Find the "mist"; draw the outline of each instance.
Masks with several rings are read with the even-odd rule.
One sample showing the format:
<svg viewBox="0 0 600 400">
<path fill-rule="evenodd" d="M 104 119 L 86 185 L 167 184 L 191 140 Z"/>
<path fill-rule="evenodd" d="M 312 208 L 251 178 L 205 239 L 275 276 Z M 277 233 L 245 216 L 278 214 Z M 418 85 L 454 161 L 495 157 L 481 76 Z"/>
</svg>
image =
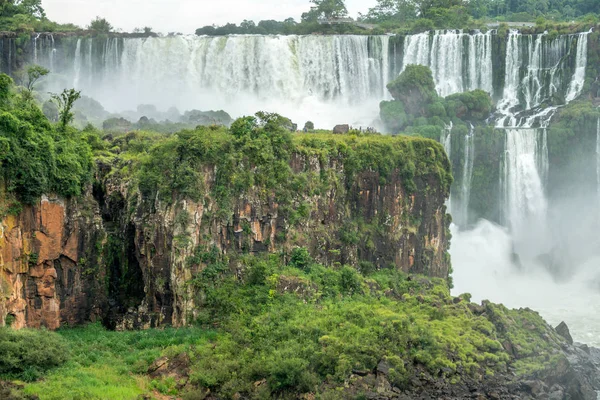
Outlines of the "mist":
<svg viewBox="0 0 600 400">
<path fill-rule="evenodd" d="M 450 252 L 454 269 L 454 294 L 471 293 L 474 301 L 488 300 L 514 308 L 528 307 L 537 311 L 552 325 L 556 326 L 563 321 L 567 323 L 575 340 L 596 346 L 600 345 L 600 238 L 598 231 L 600 219 L 600 199 L 595 182 L 581 180 L 582 174 L 589 177 L 589 171 L 581 171 L 581 165 L 595 166 L 598 160 L 590 155 L 582 162 L 567 167 L 561 174 L 564 178 L 553 191 L 553 196 L 548 201 L 547 217 L 536 221 L 524 221 L 516 232 L 483 219 L 463 231 L 456 225 L 452 226 L 452 243 Z"/>
</svg>

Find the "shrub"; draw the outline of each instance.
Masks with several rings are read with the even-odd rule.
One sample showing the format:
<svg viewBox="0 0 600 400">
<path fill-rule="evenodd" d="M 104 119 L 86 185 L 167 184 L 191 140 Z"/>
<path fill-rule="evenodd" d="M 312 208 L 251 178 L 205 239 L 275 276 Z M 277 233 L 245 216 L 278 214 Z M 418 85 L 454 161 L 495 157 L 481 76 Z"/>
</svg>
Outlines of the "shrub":
<svg viewBox="0 0 600 400">
<path fill-rule="evenodd" d="M 291 256 L 289 265 L 299 269 L 306 269 L 311 265 L 312 259 L 307 249 L 303 247 L 298 247 L 293 250 Z"/>
<path fill-rule="evenodd" d="M 15 330 L 8 328 L 0 328 L 0 375 L 12 378 L 16 378 L 31 381 L 38 379 L 43 373 L 52 368 L 62 365 L 68 358 L 68 351 L 65 343 L 61 337 L 57 334 L 46 330 Z"/>
</svg>

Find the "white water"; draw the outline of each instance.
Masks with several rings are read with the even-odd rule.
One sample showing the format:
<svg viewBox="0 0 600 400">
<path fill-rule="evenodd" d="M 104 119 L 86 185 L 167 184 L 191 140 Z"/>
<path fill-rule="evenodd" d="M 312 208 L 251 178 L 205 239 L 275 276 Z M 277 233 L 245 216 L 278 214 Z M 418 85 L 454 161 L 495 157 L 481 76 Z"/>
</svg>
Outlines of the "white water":
<svg viewBox="0 0 600 400">
<path fill-rule="evenodd" d="M 389 36 L 309 36 L 247 36 L 213 37 L 180 36 L 161 38 L 135 39 L 108 39 L 103 43 L 89 39 L 78 39 L 71 71 L 59 71 L 64 75 L 72 77 L 72 85 L 98 100 L 112 111 L 134 109 L 140 104 L 154 104 L 160 109 L 167 109 L 173 106 L 183 109 L 224 109 L 233 116 L 250 115 L 261 110 L 278 112 L 291 118 L 299 124 L 311 119 L 317 126 L 331 129 L 334 124 L 343 123 L 366 126 L 377 119 L 379 102 L 388 96 L 386 86 L 389 81 Z"/>
<path fill-rule="evenodd" d="M 577 47 L 576 64 L 575 72 L 566 96 L 566 101 L 569 102 L 578 97 L 582 90 L 585 79 L 585 75 L 587 63 L 588 41 L 588 37 L 589 33 L 580 33 L 578 39 Z"/>
<path fill-rule="evenodd" d="M 505 227 L 500 227 L 482 219 L 472 230 L 460 231 L 454 226 L 451 252 L 454 269 L 455 293 L 471 292 L 475 301 L 487 299 L 515 308 L 528 307 L 535 309 L 554 327 L 564 320 L 568 324 L 575 339 L 596 346 L 600 345 L 600 257 L 597 250 L 596 228 L 590 218 L 590 208 L 599 208 L 588 198 L 578 200 L 572 192 L 564 204 L 556 205 L 551 209 L 544 189 L 549 170 L 547 128 L 558 107 L 538 107 L 545 99 L 562 90 L 568 103 L 580 95 L 583 85 L 587 60 L 587 34 L 580 34 L 577 38 L 576 68 L 572 77 L 564 77 L 562 67 L 570 55 L 569 37 L 562 37 L 549 41 L 543 35 L 525 37 L 516 32 L 511 32 L 507 41 L 506 76 L 503 98 L 498 105 L 499 115 L 496 127 L 506 127 L 506 144 L 501 186 L 504 190 Z M 597 138 L 598 193 L 600 197 L 600 123 L 599 119 Z M 549 269 L 561 276 L 562 284 L 552 276 Z"/>
<path fill-rule="evenodd" d="M 522 256 L 534 257 L 544 252 L 537 246 L 532 248 L 527 238 L 542 235 L 546 232 L 546 225 L 548 205 L 544 190 L 542 166 L 547 165 L 547 151 L 545 155 L 540 144 L 540 131 L 535 129 L 508 129 L 506 133 L 506 142 L 504 178 L 506 199 L 505 204 L 507 225 L 510 229 L 518 246 L 517 252 Z"/>
<path fill-rule="evenodd" d="M 424 65 L 431 68 L 438 93 L 443 97 L 453 94 L 470 90 L 480 89 L 493 93 L 492 40 L 492 35 L 491 31 L 485 34 L 479 33 L 471 35 L 458 31 L 449 31 L 437 31 L 433 34 L 425 33 L 406 37 L 404 45 L 404 53 L 403 68 L 410 64 Z"/>
<path fill-rule="evenodd" d="M 448 157 L 452 164 L 452 144 L 451 142 L 452 136 L 451 137 L 453 126 L 452 120 L 442 131 L 440 140 Z M 452 196 L 450 195 L 446 203 L 446 206 L 449 213 L 453 214 Z"/>
<path fill-rule="evenodd" d="M 472 177 L 473 171 L 475 150 L 474 145 L 474 127 L 471 123 L 469 133 L 465 136 L 464 153 L 464 160 L 463 173 L 461 185 L 461 209 L 460 218 L 458 222 L 460 226 L 467 226 L 469 222 L 469 207 L 471 192 Z"/>
<path fill-rule="evenodd" d="M 457 295 L 466 292 L 471 293 L 474 301 L 479 302 L 486 299 L 498 303 L 502 303 L 511 308 L 529 307 L 539 312 L 551 325 L 556 326 L 563 321 L 567 323 L 575 340 L 600 347 L 600 274 L 598 270 L 600 258 L 592 258 L 579 267 L 579 271 L 569 282 L 557 283 L 542 266 L 532 262 L 519 266 L 514 264 L 511 258 L 513 239 L 506 229 L 486 221 L 481 221 L 474 229 L 460 232 L 454 226 L 451 252 L 453 265 L 455 270 L 453 277 L 455 286 L 453 293 Z"/>
</svg>

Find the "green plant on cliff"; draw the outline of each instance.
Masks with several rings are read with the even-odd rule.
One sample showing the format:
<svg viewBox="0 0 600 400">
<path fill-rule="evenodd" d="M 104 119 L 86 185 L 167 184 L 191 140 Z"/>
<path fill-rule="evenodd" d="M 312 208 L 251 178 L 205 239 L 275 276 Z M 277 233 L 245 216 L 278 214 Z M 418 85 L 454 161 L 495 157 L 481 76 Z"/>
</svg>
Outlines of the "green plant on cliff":
<svg viewBox="0 0 600 400">
<path fill-rule="evenodd" d="M 2 150 L 0 157 L 2 178 L 7 192 L 16 195 L 18 199 L 26 203 L 31 203 L 39 199 L 40 195 L 54 193 L 66 197 L 79 195 L 84 184 L 90 181 L 92 168 L 92 156 L 87 135 L 72 128 L 52 125 L 36 104 L 15 94 L 11 79 L 0 74 L 0 112 L 0 141 Z"/>
<path fill-rule="evenodd" d="M 396 133 L 402 132 L 438 140 L 442 129 L 451 122 L 464 125 L 467 121 L 473 123 L 481 122 L 488 118 L 494 109 L 491 97 L 487 92 L 479 90 L 451 95 L 445 98 L 438 97 L 431 71 L 428 67 L 419 65 L 408 65 L 398 78 L 386 85 L 394 100 L 380 102 L 380 116 L 390 133 Z"/>
</svg>

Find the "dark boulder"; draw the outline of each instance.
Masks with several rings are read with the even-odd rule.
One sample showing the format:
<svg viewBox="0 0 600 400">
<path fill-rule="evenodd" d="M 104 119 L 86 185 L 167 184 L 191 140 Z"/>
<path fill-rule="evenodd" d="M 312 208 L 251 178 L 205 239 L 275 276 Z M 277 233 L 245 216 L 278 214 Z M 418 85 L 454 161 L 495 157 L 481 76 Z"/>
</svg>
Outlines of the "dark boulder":
<svg viewBox="0 0 600 400">
<path fill-rule="evenodd" d="M 348 124 L 343 124 L 345 125 L 336 125 L 333 129 L 333 133 L 336 134 L 345 134 L 349 132 L 350 128 Z"/>
<path fill-rule="evenodd" d="M 555 329 L 556 332 L 561 336 L 572 346 L 574 342 L 569 329 L 565 322 L 561 322 Z"/>
</svg>

